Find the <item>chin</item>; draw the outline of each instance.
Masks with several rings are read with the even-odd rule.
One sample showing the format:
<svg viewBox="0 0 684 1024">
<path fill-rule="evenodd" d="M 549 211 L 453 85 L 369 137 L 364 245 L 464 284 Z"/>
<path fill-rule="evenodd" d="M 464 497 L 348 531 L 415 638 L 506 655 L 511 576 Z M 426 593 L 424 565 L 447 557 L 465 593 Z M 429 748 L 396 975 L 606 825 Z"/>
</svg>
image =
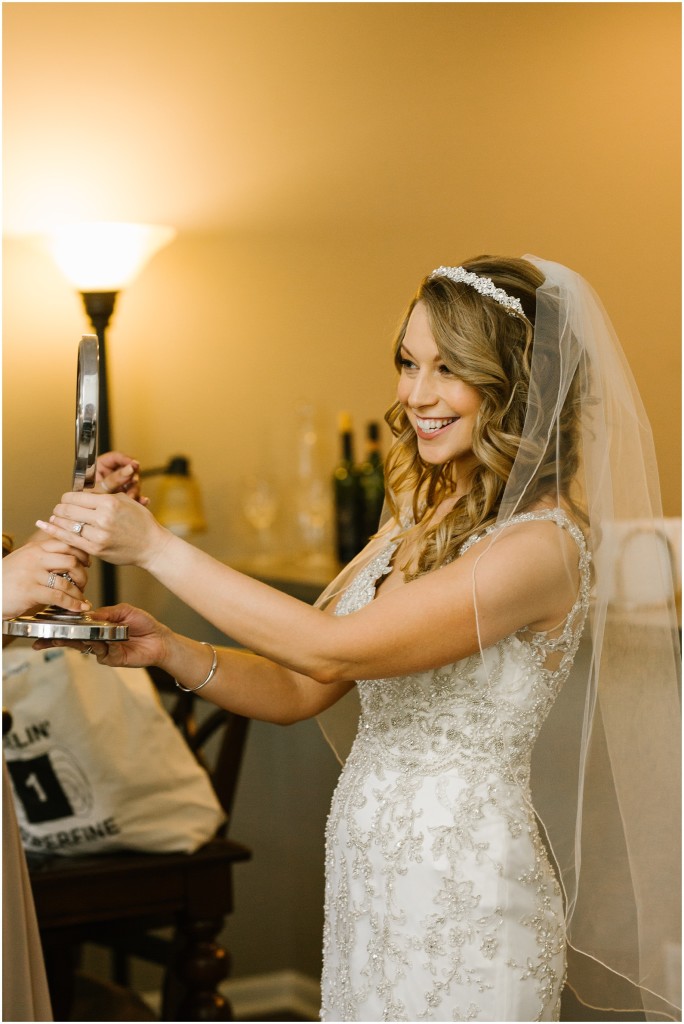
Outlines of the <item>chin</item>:
<svg viewBox="0 0 684 1024">
<path fill-rule="evenodd" d="M 455 453 L 436 446 L 430 446 L 429 444 L 418 439 L 418 451 L 423 461 L 432 465 L 441 465 L 451 461 L 459 457 L 459 453 Z"/>
<path fill-rule="evenodd" d="M 451 456 L 441 456 L 435 453 L 427 455 L 419 453 L 422 460 L 426 465 L 435 466 L 443 466 L 447 464 L 451 461 Z"/>
</svg>

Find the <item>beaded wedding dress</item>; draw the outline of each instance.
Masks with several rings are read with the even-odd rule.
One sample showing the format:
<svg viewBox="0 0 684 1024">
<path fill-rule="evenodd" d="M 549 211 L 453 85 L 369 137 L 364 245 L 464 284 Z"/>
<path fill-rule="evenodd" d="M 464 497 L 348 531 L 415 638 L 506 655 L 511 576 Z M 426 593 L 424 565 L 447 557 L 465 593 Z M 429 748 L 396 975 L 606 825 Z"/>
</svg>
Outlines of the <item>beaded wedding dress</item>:
<svg viewBox="0 0 684 1024">
<path fill-rule="evenodd" d="M 570 533 L 577 543 L 580 584 L 577 599 L 565 622 L 550 634 L 522 631 L 473 656 L 444 667 L 399 678 L 358 682 L 362 713 L 358 734 L 337 786 L 326 831 L 326 886 L 322 1016 L 323 1021 L 558 1021 L 565 970 L 565 927 L 561 892 L 539 833 L 529 791 L 530 759 L 536 736 L 567 676 L 579 643 L 589 603 L 589 555 L 582 533 L 561 508 L 514 515 L 510 521 L 551 520 Z M 341 597 L 334 614 L 350 614 L 373 600 L 378 579 L 390 572 L 396 542 L 392 541 L 359 573 Z M 465 543 L 460 554 L 497 526 Z"/>
</svg>

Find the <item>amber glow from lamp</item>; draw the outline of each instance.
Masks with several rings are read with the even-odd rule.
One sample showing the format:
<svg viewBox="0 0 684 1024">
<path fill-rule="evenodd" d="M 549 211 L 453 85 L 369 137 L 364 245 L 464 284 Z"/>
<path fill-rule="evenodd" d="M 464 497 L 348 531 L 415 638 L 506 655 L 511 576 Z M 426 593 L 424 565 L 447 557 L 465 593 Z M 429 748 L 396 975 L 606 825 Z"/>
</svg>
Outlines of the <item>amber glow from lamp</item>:
<svg viewBox="0 0 684 1024">
<path fill-rule="evenodd" d="M 49 237 L 49 244 L 53 257 L 66 277 L 79 292 L 116 292 L 129 284 L 157 251 L 172 241 L 176 233 L 175 229 L 169 226 L 144 224 L 109 222 L 85 222 L 60 226 L 52 231 Z"/>
<path fill-rule="evenodd" d="M 199 486 L 190 474 L 189 461 L 185 456 L 176 456 L 171 459 L 166 467 L 160 469 L 142 470 L 141 477 L 160 476 L 153 508 L 155 516 L 160 523 L 178 536 L 184 537 L 192 533 L 201 532 L 206 529 Z"/>
</svg>

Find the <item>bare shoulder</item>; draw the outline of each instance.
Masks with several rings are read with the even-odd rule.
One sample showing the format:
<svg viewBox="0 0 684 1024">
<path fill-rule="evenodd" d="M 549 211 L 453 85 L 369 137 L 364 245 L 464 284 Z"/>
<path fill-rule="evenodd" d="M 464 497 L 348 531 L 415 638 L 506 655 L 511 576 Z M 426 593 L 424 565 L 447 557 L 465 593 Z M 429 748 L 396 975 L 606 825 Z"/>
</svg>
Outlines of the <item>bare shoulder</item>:
<svg viewBox="0 0 684 1024">
<path fill-rule="evenodd" d="M 577 563 L 580 552 L 577 541 L 568 527 L 564 517 L 560 519 L 553 518 L 518 520 L 493 530 L 470 545 L 462 557 L 465 560 L 477 560 L 483 553 L 499 551 L 502 558 L 527 558 L 532 557 L 534 561 L 559 559 L 561 564 L 566 565 L 569 556 Z"/>
<path fill-rule="evenodd" d="M 551 518 L 516 521 L 500 529 L 494 530 L 474 543 L 451 566 L 454 573 L 465 574 L 473 579 L 479 608 L 490 613 L 492 622 L 519 618 L 518 627 L 526 626 L 541 630 L 555 626 L 570 611 L 577 596 L 580 580 L 580 551 L 577 541 L 561 521 Z"/>
</svg>

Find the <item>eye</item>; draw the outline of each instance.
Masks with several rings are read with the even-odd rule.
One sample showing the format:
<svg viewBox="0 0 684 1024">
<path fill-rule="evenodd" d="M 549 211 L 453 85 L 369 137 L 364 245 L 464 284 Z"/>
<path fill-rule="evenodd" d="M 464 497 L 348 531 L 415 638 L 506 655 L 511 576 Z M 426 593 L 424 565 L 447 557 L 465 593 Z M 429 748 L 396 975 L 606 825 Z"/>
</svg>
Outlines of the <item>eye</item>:
<svg viewBox="0 0 684 1024">
<path fill-rule="evenodd" d="M 411 370 L 416 368 L 415 363 L 406 357 L 401 355 L 398 360 L 399 367 L 403 371 Z"/>
<path fill-rule="evenodd" d="M 455 376 L 454 372 L 445 364 L 442 363 L 438 368 L 440 375 L 451 377 Z"/>
</svg>

